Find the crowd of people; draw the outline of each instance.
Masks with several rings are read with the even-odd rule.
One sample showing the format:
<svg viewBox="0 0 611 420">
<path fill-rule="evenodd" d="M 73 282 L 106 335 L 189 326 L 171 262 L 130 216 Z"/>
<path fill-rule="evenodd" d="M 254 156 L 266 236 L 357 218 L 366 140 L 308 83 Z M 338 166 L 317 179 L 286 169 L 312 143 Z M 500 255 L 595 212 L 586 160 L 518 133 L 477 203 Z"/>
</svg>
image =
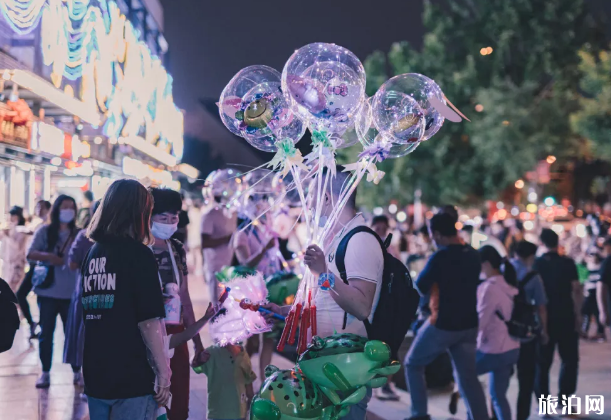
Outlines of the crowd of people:
<svg viewBox="0 0 611 420">
<path fill-rule="evenodd" d="M 78 207 L 74 198 L 62 194 L 52 202 L 40 201 L 31 220 L 25 220 L 23 208 L 11 208 L 9 226 L 1 232 L 2 276 L 16 293 L 32 339 L 38 339 L 42 373 L 35 387 L 50 387 L 54 335 L 58 314 L 65 329 L 64 363 L 72 365 L 75 384 L 83 384 L 91 419 L 155 418 L 162 410 L 170 420 L 188 419 L 191 368 L 208 376 L 208 419 L 243 419 L 254 394 L 253 381 L 265 377 L 265 367 L 270 364 L 278 336 L 274 333 L 251 337 L 246 343 L 204 348 L 198 331 L 216 315 L 227 296 L 214 276 L 225 266 L 238 265 L 258 270 L 265 278 L 303 262 L 321 282 L 329 282 L 331 291 L 314 295 L 318 313 L 318 335 L 325 337 L 337 331 L 367 336 L 376 309 L 385 270 L 384 251 L 371 231 L 360 231 L 348 240 L 341 273 L 334 257 L 341 241 L 354 230 L 367 225 L 383 241 L 393 230 L 391 219 L 381 214 L 368 221 L 356 208 L 356 191 L 349 199 L 326 243 L 301 249 L 301 241 L 279 236 L 272 217 L 253 217 L 264 212 L 254 201 L 250 210 L 238 214 L 220 205 L 220 196 L 200 214 L 186 211 L 183 196 L 172 190 L 145 187 L 133 180 L 115 181 L 99 202 L 87 191 Z M 453 414 L 461 396 L 472 420 L 489 419 L 489 412 L 478 376 L 489 373 L 489 390 L 493 415 L 500 420 L 511 420 L 513 404 L 518 420 L 529 418 L 533 395 L 550 395 L 549 373 L 557 349 L 561 359 L 559 395 L 574 395 L 577 385 L 580 337 L 601 341 L 606 339 L 608 289 L 611 284 L 611 240 L 591 230 L 580 246 L 561 246 L 559 235 L 550 229 L 542 229 L 536 241 L 527 241 L 522 227 L 515 223 L 511 229 L 486 227 L 485 241 L 473 248 L 473 226 L 459 224 L 457 210 L 449 205 L 431 217 L 423 227 L 389 241 L 388 253 L 401 260 L 415 276 L 414 283 L 421 296 L 414 340 L 404 360 L 405 376 L 412 402 L 411 419 L 428 419 L 425 368 L 443 354 L 450 354 L 456 386 L 449 405 Z M 203 276 L 209 287 L 210 304 L 204 316 L 197 320 L 189 291 L 190 269 L 198 266 L 199 258 L 188 253 L 203 254 Z M 364 419 L 372 392 L 369 387 L 366 397 L 351 408 L 345 419 Z M 533 312 L 528 334 L 514 329 L 517 310 Z M 338 197 L 329 192 L 321 193 L 321 220 L 330 214 Z M 512 404 L 505 396 L 514 370 L 519 383 L 518 401 Z M 27 298 L 31 290 L 38 297 L 39 321 L 33 321 Z M 339 170 L 330 190 L 339 193 L 347 175 Z M 265 305 L 265 309 L 286 317 L 291 306 Z M 381 390 L 380 399 L 398 399 L 389 382 Z M 253 373 L 249 357 L 258 351 L 261 371 Z M 188 342 L 193 343 L 194 357 L 190 360 Z M 596 323 L 596 334 L 589 336 L 591 325 Z"/>
</svg>

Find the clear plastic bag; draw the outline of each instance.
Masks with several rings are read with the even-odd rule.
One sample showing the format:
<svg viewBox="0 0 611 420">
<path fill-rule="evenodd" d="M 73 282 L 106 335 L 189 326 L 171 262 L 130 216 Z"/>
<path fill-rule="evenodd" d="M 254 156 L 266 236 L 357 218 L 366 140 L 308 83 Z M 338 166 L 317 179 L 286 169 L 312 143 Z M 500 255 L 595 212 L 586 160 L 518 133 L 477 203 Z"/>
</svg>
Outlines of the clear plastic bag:
<svg viewBox="0 0 611 420">
<path fill-rule="evenodd" d="M 164 320 L 160 318 L 155 318 L 143 321 L 138 324 L 143 340 L 147 349 L 147 357 L 150 365 L 156 376 L 156 393 L 159 388 L 169 388 L 171 375 L 170 362 L 168 351 L 168 346 L 169 340 L 167 336 Z"/>
</svg>

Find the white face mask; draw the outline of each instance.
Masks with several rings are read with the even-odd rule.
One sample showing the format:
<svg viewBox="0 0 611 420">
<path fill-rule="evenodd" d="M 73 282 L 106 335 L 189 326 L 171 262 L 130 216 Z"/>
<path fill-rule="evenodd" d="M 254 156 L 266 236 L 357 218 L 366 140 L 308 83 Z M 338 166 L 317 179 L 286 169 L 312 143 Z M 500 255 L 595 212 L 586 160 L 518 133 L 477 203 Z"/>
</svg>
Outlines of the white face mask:
<svg viewBox="0 0 611 420">
<path fill-rule="evenodd" d="M 162 240 L 166 240 L 172 237 L 173 234 L 177 231 L 177 227 L 178 223 L 172 224 L 168 224 L 153 222 L 152 224 L 151 231 L 154 237 Z"/>
<path fill-rule="evenodd" d="M 75 217 L 75 210 L 73 209 L 62 209 L 61 211 L 60 209 L 59 219 L 61 223 L 69 223 L 73 221 Z"/>
</svg>

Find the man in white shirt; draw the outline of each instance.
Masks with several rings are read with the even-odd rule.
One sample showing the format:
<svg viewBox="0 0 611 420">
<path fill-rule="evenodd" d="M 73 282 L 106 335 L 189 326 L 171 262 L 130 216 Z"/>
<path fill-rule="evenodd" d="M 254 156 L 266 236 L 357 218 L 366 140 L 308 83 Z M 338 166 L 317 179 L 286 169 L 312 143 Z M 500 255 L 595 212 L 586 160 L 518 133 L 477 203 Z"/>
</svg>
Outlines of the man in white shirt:
<svg viewBox="0 0 611 420">
<path fill-rule="evenodd" d="M 210 300 L 214 302 L 218 301 L 218 287 L 215 275 L 222 267 L 231 264 L 233 256 L 233 250 L 230 242 L 233 235 L 237 228 L 237 214 L 216 204 L 203 214 L 201 222 L 201 245 L 203 250 L 204 270 L 205 281 L 210 285 Z M 220 202 L 220 198 L 215 197 L 216 203 Z"/>
<path fill-rule="evenodd" d="M 325 251 L 316 245 L 310 245 L 307 249 L 304 260 L 309 269 L 315 276 L 330 275 L 334 276 L 334 285 L 330 291 L 318 290 L 315 299 L 317 310 L 317 334 L 322 337 L 344 332 L 352 333 L 367 337 L 367 333 L 364 320 L 372 321 L 379 296 L 383 277 L 384 263 L 383 251 L 376 237 L 366 232 L 356 233 L 348 243 L 345 258 L 347 284 L 343 281 L 337 268 L 335 256 L 337 248 L 343 237 L 356 227 L 367 225 L 364 217 L 356 212 L 356 190 L 348 200 L 335 226 L 328 236 L 331 240 L 324 244 Z M 340 191 L 347 183 L 348 174 L 338 168 L 336 176 L 330 181 L 332 194 L 329 190 L 324 192 L 321 215 L 321 220 L 326 222 L 339 198 Z M 367 406 L 372 394 L 369 388 L 367 395 L 359 404 L 352 406 L 349 414 L 342 418 L 348 420 L 364 420 L 366 416 Z M 278 308 L 274 305 L 268 305 L 269 308 L 280 313 L 288 313 L 289 307 Z M 344 318 L 346 314 L 346 324 L 344 329 Z"/>
</svg>

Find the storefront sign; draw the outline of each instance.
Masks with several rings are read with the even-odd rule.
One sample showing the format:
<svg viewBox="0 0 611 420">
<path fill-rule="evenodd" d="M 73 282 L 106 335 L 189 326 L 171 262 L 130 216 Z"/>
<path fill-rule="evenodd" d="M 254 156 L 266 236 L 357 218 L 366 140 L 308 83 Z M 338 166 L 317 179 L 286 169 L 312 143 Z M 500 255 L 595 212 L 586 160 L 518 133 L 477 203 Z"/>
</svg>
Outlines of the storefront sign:
<svg viewBox="0 0 611 420">
<path fill-rule="evenodd" d="M 65 155 L 66 137 L 66 133 L 60 129 L 52 125 L 42 122 L 36 122 L 32 124 L 31 134 L 32 133 L 30 145 L 31 149 L 57 156 Z"/>
<path fill-rule="evenodd" d="M 123 157 L 123 172 L 125 175 L 132 176 L 142 181 L 147 180 L 154 184 L 164 187 L 175 189 L 179 189 L 180 185 L 178 182 L 173 180 L 172 175 L 169 171 L 157 169 L 138 160 L 127 157 Z"/>
<path fill-rule="evenodd" d="M 115 1 L 97 0 L 28 0 L 10 1 L 0 0 L 0 10 L 14 31 L 19 34 L 31 33 L 40 23 L 40 40 L 43 62 L 50 74 L 51 84 L 28 72 L 20 70 L 3 76 L 58 105 L 94 126 L 103 125 L 104 134 L 111 139 L 126 137 L 143 136 L 149 146 L 162 150 L 178 162 L 183 156 L 183 114 L 174 104 L 172 92 L 172 78 L 163 66 L 160 59 L 152 54 L 146 43 L 139 39 L 141 35 L 121 12 Z M 63 91 L 74 81 L 79 81 L 80 97 L 74 98 Z"/>
</svg>

